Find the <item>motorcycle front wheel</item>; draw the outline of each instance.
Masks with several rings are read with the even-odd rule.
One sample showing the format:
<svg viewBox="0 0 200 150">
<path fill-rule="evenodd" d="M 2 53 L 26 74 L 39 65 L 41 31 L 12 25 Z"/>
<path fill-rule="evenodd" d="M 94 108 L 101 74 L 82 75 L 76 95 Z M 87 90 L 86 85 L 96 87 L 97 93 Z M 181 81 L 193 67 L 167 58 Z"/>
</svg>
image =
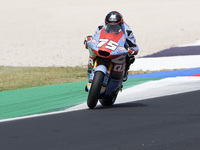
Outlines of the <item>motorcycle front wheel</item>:
<svg viewBox="0 0 200 150">
<path fill-rule="evenodd" d="M 100 95 L 100 92 L 104 78 L 104 73 L 100 71 L 96 71 L 98 72 L 95 72 L 95 75 L 93 80 L 92 83 L 89 93 L 87 101 L 87 104 L 90 109 L 92 109 L 97 105 L 98 99 Z"/>
</svg>

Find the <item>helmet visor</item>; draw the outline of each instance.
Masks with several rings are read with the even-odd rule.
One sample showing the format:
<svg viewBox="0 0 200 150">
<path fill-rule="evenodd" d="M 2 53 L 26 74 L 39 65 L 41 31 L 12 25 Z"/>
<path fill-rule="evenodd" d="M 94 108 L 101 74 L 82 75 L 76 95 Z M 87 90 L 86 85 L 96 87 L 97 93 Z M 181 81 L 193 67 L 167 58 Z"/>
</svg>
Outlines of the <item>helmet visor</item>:
<svg viewBox="0 0 200 150">
<path fill-rule="evenodd" d="M 118 34 L 121 30 L 121 25 L 119 24 L 114 25 L 108 24 L 106 26 L 106 32 L 111 33 L 113 33 Z"/>
</svg>

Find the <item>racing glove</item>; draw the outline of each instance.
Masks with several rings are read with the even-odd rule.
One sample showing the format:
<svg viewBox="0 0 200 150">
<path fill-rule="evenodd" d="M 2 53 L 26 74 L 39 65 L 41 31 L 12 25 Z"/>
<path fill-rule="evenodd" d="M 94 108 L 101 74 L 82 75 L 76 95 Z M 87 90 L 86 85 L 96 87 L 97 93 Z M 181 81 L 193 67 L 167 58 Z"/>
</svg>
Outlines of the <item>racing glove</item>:
<svg viewBox="0 0 200 150">
<path fill-rule="evenodd" d="M 136 51 L 134 47 L 128 47 L 128 55 L 129 57 L 133 57 L 135 54 L 136 56 L 138 52 Z"/>
<path fill-rule="evenodd" d="M 84 41 L 85 48 L 87 49 L 88 45 L 87 46 L 87 41 L 91 40 L 92 39 L 92 35 L 91 37 L 90 35 L 86 37 Z"/>
</svg>

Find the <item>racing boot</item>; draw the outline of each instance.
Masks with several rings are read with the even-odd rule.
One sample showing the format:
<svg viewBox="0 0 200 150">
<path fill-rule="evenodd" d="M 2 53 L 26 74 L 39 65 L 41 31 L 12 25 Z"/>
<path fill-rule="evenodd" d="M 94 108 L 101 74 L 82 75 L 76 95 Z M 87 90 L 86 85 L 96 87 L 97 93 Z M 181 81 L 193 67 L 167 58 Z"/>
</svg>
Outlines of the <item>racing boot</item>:
<svg viewBox="0 0 200 150">
<path fill-rule="evenodd" d="M 128 78 L 128 70 L 126 70 L 123 78 L 123 82 L 125 82 Z"/>
<path fill-rule="evenodd" d="M 127 55 L 126 58 L 126 69 L 124 75 L 123 82 L 125 82 L 128 78 L 128 71 L 130 67 L 130 65 L 134 63 L 135 59 L 134 55 L 130 57 L 130 56 Z"/>
<path fill-rule="evenodd" d="M 123 81 L 124 83 L 128 78 L 128 74 L 129 66 L 131 66 L 126 64 L 126 69 L 124 74 Z"/>
</svg>

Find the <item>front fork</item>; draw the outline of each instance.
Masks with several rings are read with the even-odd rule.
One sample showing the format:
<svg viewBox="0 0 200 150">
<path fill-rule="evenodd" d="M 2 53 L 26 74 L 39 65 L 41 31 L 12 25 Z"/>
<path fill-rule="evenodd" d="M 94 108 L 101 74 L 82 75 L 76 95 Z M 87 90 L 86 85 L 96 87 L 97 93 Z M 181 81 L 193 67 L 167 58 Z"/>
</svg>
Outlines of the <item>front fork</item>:
<svg viewBox="0 0 200 150">
<path fill-rule="evenodd" d="M 104 61 L 103 62 L 101 58 L 96 58 L 94 64 L 93 68 L 89 77 L 89 82 L 87 84 L 87 88 L 89 92 L 92 84 L 92 80 L 93 82 L 94 76 L 96 71 L 100 71 L 104 73 L 105 77 L 104 75 L 104 78 L 101 89 L 100 94 L 104 93 L 106 90 L 106 86 L 108 85 L 111 72 L 113 68 L 113 64 L 112 61 L 108 60 Z"/>
</svg>

